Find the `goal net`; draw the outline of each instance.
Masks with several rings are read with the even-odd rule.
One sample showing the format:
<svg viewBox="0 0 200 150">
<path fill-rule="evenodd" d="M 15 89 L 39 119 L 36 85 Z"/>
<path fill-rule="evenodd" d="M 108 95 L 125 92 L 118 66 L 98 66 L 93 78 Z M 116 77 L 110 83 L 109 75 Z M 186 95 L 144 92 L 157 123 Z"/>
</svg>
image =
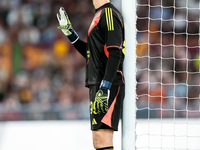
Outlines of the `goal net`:
<svg viewBox="0 0 200 150">
<path fill-rule="evenodd" d="M 200 40 L 200 0 L 137 0 L 137 9 L 136 13 L 137 19 L 136 25 L 137 27 L 137 46 L 136 50 L 137 56 L 137 87 L 136 91 L 137 95 L 136 106 L 137 104 L 136 137 L 136 149 L 139 150 L 154 150 L 159 149 L 178 150 L 195 150 L 200 149 Z"/>
</svg>

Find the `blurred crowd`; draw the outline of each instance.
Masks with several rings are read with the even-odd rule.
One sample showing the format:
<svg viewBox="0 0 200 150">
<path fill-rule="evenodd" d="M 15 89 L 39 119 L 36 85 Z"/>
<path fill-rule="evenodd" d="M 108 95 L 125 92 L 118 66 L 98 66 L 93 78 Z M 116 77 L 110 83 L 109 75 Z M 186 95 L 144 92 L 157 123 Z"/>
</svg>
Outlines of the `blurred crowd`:
<svg viewBox="0 0 200 150">
<path fill-rule="evenodd" d="M 0 3 L 0 120 L 35 120 L 64 119 L 89 119 L 89 102 L 88 89 L 84 88 L 85 74 L 85 61 L 69 42 L 65 35 L 57 29 L 58 23 L 56 15 L 61 6 L 65 8 L 69 16 L 71 23 L 81 39 L 86 41 L 88 29 L 94 14 L 94 8 L 91 0 L 1 0 Z M 169 0 L 165 1 L 159 0 L 137 0 L 137 87 L 137 96 L 138 118 L 153 117 L 200 117 L 200 67 L 199 57 L 200 53 L 199 46 L 199 0 Z"/>
<path fill-rule="evenodd" d="M 87 0 L 1 0 L 0 3 L 0 120 L 28 120 L 63 119 L 87 119 L 89 115 L 89 106 L 88 89 L 84 88 L 85 72 L 85 61 L 69 42 L 66 36 L 58 29 L 57 30 L 58 23 L 56 15 L 61 6 L 66 9 L 74 28 L 75 28 L 81 39 L 86 40 L 88 27 L 94 13 L 92 2 Z"/>
<path fill-rule="evenodd" d="M 138 98 L 137 102 L 138 112 L 137 111 L 138 118 L 146 118 L 148 117 L 159 118 L 200 117 L 200 54 L 199 33 L 200 17 L 199 12 L 200 0 L 169 0 L 165 1 L 157 0 L 138 0 L 137 11 L 137 67 L 137 90 Z"/>
</svg>

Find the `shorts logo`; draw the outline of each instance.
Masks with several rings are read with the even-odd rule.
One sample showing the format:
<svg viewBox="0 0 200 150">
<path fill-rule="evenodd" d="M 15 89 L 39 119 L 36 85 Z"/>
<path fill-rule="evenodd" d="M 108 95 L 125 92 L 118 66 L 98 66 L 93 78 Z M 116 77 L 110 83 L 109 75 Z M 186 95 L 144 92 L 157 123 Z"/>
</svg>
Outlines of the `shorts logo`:
<svg viewBox="0 0 200 150">
<path fill-rule="evenodd" d="M 95 118 L 93 118 L 92 123 L 92 125 L 98 124 L 97 123 L 96 121 Z"/>
</svg>

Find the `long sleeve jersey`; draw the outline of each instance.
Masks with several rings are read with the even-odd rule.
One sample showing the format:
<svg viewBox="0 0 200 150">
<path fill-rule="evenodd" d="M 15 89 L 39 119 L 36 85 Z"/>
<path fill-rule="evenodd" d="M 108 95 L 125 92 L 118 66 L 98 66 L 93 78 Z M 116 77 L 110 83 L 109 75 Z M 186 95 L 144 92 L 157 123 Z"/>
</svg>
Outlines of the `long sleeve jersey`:
<svg viewBox="0 0 200 150">
<path fill-rule="evenodd" d="M 122 51 L 124 42 L 124 26 L 123 19 L 120 12 L 110 3 L 106 3 L 106 4 L 97 9 L 95 15 L 89 28 L 88 33 L 87 43 L 79 40 L 73 44 L 82 56 L 86 58 L 86 86 L 95 85 L 100 84 L 101 80 L 106 80 L 111 82 L 113 86 L 124 85 L 123 69 L 123 65 L 124 55 Z"/>
</svg>

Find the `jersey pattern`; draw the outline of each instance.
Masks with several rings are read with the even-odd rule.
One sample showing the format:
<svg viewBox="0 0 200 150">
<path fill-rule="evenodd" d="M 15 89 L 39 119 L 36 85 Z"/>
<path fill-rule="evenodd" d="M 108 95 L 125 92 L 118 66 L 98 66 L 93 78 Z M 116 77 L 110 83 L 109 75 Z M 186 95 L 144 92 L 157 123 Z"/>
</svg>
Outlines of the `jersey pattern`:
<svg viewBox="0 0 200 150">
<path fill-rule="evenodd" d="M 95 85 L 100 84 L 100 83 L 104 76 L 106 67 L 107 60 L 109 56 L 109 50 L 113 49 L 116 50 L 120 50 L 122 54 L 119 67 L 113 81 L 113 86 L 123 85 L 124 83 L 123 70 L 123 63 L 124 55 L 122 51 L 123 47 L 124 39 L 124 25 L 123 20 L 121 14 L 111 3 L 107 3 L 96 10 L 96 12 L 88 31 L 87 48 L 87 56 L 86 61 L 87 59 L 86 70 L 86 86 Z"/>
</svg>

